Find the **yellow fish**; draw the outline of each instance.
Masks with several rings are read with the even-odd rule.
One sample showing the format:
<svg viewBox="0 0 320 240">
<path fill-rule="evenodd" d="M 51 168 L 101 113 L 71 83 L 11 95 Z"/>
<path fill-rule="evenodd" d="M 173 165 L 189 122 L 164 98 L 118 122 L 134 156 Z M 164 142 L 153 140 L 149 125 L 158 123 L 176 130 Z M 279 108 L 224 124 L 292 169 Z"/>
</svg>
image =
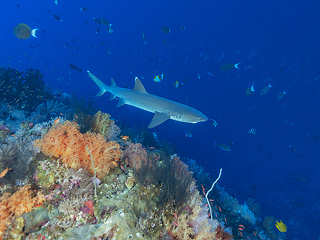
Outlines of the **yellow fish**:
<svg viewBox="0 0 320 240">
<path fill-rule="evenodd" d="M 157 83 L 161 82 L 161 79 L 159 75 L 156 75 L 153 80 L 153 81 Z"/>
<path fill-rule="evenodd" d="M 160 75 L 156 75 L 153 80 L 153 81 L 157 83 L 161 82 L 164 78 L 164 74 L 162 72 Z"/>
<path fill-rule="evenodd" d="M 280 232 L 287 232 L 287 226 L 280 220 L 281 221 L 276 221 L 275 227 L 276 225 L 276 227 L 279 231 Z"/>
</svg>

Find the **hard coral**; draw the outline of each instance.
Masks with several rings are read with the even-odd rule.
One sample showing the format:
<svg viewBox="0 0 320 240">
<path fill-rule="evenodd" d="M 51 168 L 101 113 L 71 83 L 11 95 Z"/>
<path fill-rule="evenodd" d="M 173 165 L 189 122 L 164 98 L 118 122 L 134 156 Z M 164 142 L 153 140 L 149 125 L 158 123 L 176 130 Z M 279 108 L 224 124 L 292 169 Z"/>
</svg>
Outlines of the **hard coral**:
<svg viewBox="0 0 320 240">
<path fill-rule="evenodd" d="M 92 174 L 96 174 L 97 178 L 103 178 L 110 170 L 116 166 L 121 156 L 121 152 L 119 144 L 115 142 L 106 142 L 104 138 L 101 134 L 90 133 L 90 132 L 84 134 L 80 133 L 78 125 L 74 122 L 66 121 L 62 124 L 57 124 L 52 127 L 40 140 L 36 140 L 35 143 L 45 155 L 52 157 L 59 158 L 69 167 L 76 169 L 84 168 Z"/>
<path fill-rule="evenodd" d="M 25 185 L 12 195 L 6 193 L 0 197 L 0 240 L 2 240 L 3 235 L 5 231 L 11 222 L 15 218 L 13 217 L 18 217 L 25 213 L 30 212 L 34 207 L 41 206 L 45 199 L 43 195 L 40 192 L 34 197 L 29 185 Z"/>
</svg>

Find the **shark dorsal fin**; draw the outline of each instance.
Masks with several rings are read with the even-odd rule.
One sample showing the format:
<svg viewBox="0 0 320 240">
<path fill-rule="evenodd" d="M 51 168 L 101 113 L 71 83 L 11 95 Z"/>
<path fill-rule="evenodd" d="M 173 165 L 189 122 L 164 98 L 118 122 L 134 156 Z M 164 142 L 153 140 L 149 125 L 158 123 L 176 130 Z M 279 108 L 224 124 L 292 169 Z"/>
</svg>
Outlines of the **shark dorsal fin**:
<svg viewBox="0 0 320 240">
<path fill-rule="evenodd" d="M 141 92 L 142 93 L 146 93 L 147 95 L 147 92 L 143 85 L 138 77 L 135 77 L 135 83 L 134 90 L 137 91 Z"/>
</svg>

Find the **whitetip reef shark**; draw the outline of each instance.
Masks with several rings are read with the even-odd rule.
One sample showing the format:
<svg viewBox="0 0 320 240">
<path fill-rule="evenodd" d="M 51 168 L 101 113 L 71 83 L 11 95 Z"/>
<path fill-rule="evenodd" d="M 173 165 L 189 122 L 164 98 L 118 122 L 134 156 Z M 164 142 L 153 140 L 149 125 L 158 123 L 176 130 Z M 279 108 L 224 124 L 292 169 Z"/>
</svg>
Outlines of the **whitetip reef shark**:
<svg viewBox="0 0 320 240">
<path fill-rule="evenodd" d="M 131 89 L 118 87 L 113 79 L 111 81 L 111 85 L 107 85 L 105 84 L 88 70 L 87 72 L 89 76 L 96 84 L 99 87 L 100 91 L 96 96 L 102 96 L 105 92 L 109 92 L 112 96 L 110 99 L 119 98 L 118 106 L 121 106 L 125 104 L 150 112 L 155 113 L 148 127 L 149 128 L 153 128 L 170 119 L 177 121 L 189 123 L 195 123 L 207 121 L 208 119 L 205 115 L 196 109 L 192 107 L 161 97 L 148 93 L 139 79 L 135 76 L 135 84 L 134 89 Z"/>
</svg>

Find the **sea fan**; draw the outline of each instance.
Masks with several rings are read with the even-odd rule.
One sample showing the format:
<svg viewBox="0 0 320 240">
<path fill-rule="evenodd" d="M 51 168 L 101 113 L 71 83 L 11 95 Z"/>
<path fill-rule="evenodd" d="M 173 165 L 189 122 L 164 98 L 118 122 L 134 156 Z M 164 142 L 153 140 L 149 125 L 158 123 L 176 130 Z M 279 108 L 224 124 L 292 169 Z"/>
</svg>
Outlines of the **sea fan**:
<svg viewBox="0 0 320 240">
<path fill-rule="evenodd" d="M 13 169 L 7 175 L 5 179 L 10 182 L 14 183 L 20 180 L 24 179 L 32 172 L 31 163 L 34 159 L 36 155 L 36 151 L 32 146 L 32 136 L 14 136 L 16 137 L 11 137 L 10 141 L 0 145 L 0 170 L 6 168 Z"/>
<path fill-rule="evenodd" d="M 146 164 L 148 160 L 147 159 L 147 153 L 146 151 L 140 143 L 130 143 L 124 152 L 123 157 L 127 165 L 128 165 L 136 170 L 139 170 L 142 166 Z"/>
</svg>

